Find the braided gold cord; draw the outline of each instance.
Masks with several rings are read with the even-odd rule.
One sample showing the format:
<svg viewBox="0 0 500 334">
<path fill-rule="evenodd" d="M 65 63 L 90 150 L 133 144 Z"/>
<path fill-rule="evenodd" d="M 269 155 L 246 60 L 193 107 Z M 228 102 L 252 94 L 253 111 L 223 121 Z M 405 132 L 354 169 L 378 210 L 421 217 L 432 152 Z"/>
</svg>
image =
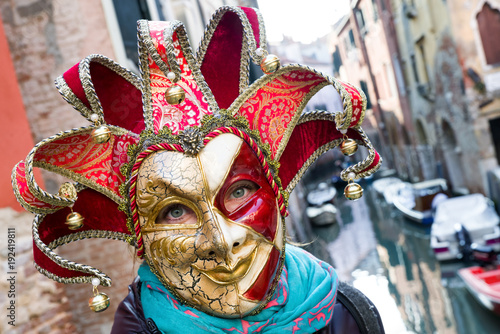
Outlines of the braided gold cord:
<svg viewBox="0 0 500 334">
<path fill-rule="evenodd" d="M 36 215 L 33 223 L 33 227 L 32 231 L 35 244 L 48 258 L 63 268 L 82 272 L 91 275 L 87 277 L 84 276 L 71 278 L 64 278 L 48 272 L 46 270 L 42 270 L 41 273 L 54 280 L 64 283 L 91 283 L 91 279 L 95 277 L 99 278 L 101 286 L 111 286 L 111 279 L 105 274 L 96 268 L 90 266 L 77 263 L 63 258 L 57 254 L 42 241 L 38 233 L 39 226 L 43 220 L 44 215 Z"/>
</svg>

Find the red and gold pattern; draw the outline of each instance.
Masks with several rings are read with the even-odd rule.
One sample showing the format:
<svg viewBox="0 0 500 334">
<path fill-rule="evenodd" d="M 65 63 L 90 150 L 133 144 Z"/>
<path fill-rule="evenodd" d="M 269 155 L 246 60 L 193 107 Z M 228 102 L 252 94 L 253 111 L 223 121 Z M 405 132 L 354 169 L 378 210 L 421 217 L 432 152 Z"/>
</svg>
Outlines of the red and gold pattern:
<svg viewBox="0 0 500 334">
<path fill-rule="evenodd" d="M 317 87 L 326 84 L 324 78 L 312 72 L 304 70 L 291 70 L 293 71 L 283 73 L 258 90 L 250 97 L 246 101 L 238 111 L 238 114 L 250 120 L 250 128 L 259 131 L 263 142 L 269 144 L 272 152 L 272 158 L 275 158 L 279 150 L 280 143 L 287 132 L 288 125 L 300 115 L 301 108 L 299 108 L 303 103 L 307 102 L 307 98 L 312 89 L 317 89 Z"/>
<path fill-rule="evenodd" d="M 202 117 L 208 113 L 208 105 L 203 97 L 203 95 L 193 77 L 193 73 L 188 65 L 180 44 L 177 33 L 174 33 L 172 37 L 174 53 L 176 57 L 176 61 L 181 70 L 180 79 L 176 84 L 183 88 L 186 94 L 185 101 L 178 105 L 172 105 L 167 103 L 165 99 L 165 92 L 173 83 L 152 59 L 149 55 L 149 65 L 151 88 L 151 97 L 153 110 L 154 128 L 155 133 L 165 126 L 172 130 L 172 133 L 176 134 L 188 127 L 196 126 L 200 126 Z M 153 44 L 162 61 L 168 66 L 167 54 L 164 42 L 165 41 L 164 30 L 171 24 L 168 22 L 149 22 L 149 33 Z"/>
<path fill-rule="evenodd" d="M 121 196 L 119 190 L 119 186 L 125 181 L 125 177 L 120 170 L 121 166 L 129 162 L 127 151 L 129 144 L 137 142 L 137 138 L 127 134 L 119 136 L 112 136 L 110 140 L 103 144 L 96 144 L 89 133 L 82 133 L 52 141 L 40 147 L 37 151 L 34 157 L 34 163 L 47 169 L 62 169 L 79 175 L 92 183 L 109 190 L 117 196 Z"/>
<path fill-rule="evenodd" d="M 352 85 L 348 83 L 339 80 L 339 82 L 343 87 L 347 93 L 350 98 L 349 102 L 352 109 L 351 115 L 346 123 L 347 126 L 341 127 L 339 128 L 355 127 L 359 126 L 362 122 L 364 118 L 365 114 L 366 106 L 366 98 L 363 92 Z"/>
<path fill-rule="evenodd" d="M 353 86 L 303 65 L 286 65 L 248 85 L 248 66 L 251 59 L 257 65 L 267 53 L 265 35 L 260 15 L 252 8 L 222 7 L 214 15 L 207 28 L 196 56 L 192 50 L 181 22 L 155 22 L 139 21 L 138 30 L 141 78 L 103 56 L 91 55 L 59 77 L 56 83 L 63 97 L 93 125 L 60 133 L 37 144 L 28 157 L 14 168 L 12 175 L 13 187 L 17 197 L 25 209 L 38 215 L 34 224 L 35 260 L 38 269 L 47 276 L 66 283 L 90 282 L 93 276 L 99 278 L 102 284 L 109 285 L 110 279 L 97 269 L 65 260 L 52 251 L 61 244 L 89 237 L 99 237 L 121 239 L 135 245 L 140 257 L 144 251 L 135 198 L 138 167 L 148 155 L 159 150 L 174 150 L 192 156 L 220 134 L 231 133 L 243 139 L 254 151 L 277 201 L 280 214 L 285 217 L 288 196 L 304 172 L 320 154 L 339 145 L 342 137 L 340 130 L 347 130 L 347 135 L 368 149 L 369 154 L 364 160 L 344 171 L 343 178 L 352 171 L 357 178 L 370 175 L 378 169 L 381 159 L 360 127 L 365 114 L 366 99 L 363 93 Z M 80 192 L 76 202 L 45 191 L 38 186 L 32 173 L 36 166 L 62 175 L 78 183 Z M 306 104 L 315 93 L 328 84 L 333 86 L 343 104 L 343 109 L 332 112 L 303 112 Z M 82 232 L 69 230 L 60 220 L 73 204 L 79 213 L 91 215 Z M 174 84 L 179 85 L 186 93 L 186 99 L 178 105 L 170 105 L 165 101 L 164 92 Z M 94 143 L 90 134 L 95 126 L 106 125 L 112 132 L 111 140 L 102 144 Z M 193 153 L 184 149 L 182 136 L 193 129 L 200 133 L 200 147 L 194 146 Z M 81 206 L 85 203 L 99 206 L 112 214 L 96 215 Z"/>
<path fill-rule="evenodd" d="M 28 182 L 26 178 L 25 169 L 25 164 L 23 160 L 14 167 L 12 177 L 12 181 L 14 190 L 17 198 L 20 203 L 25 209 L 34 213 L 47 213 L 54 212 L 61 208 L 60 206 L 53 205 L 38 199 L 35 195 L 33 195 L 28 186 Z"/>
</svg>

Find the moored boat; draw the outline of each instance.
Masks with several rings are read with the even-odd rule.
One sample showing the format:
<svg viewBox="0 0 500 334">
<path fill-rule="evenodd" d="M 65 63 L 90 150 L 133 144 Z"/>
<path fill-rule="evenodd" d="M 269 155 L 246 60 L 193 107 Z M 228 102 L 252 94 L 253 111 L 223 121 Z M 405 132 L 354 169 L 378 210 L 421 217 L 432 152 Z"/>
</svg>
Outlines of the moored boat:
<svg viewBox="0 0 500 334">
<path fill-rule="evenodd" d="M 472 194 L 448 199 L 438 205 L 436 211 L 434 222 L 431 227 L 431 238 L 430 243 L 435 255 L 438 260 L 444 260 L 459 259 L 463 257 L 463 243 L 478 246 L 489 246 L 496 252 L 500 251 L 500 229 L 499 225 L 500 219 L 494 208 L 492 201 L 481 194 Z"/>
<path fill-rule="evenodd" d="M 307 200 L 310 205 L 318 206 L 323 204 L 329 202 L 333 203 L 333 200 L 337 192 L 335 188 L 328 185 L 325 181 L 318 184 L 317 188 L 308 193 Z"/>
<path fill-rule="evenodd" d="M 459 275 L 465 283 L 467 288 L 478 301 L 481 304 L 485 307 L 500 316 L 500 265 L 496 265 L 491 270 L 487 267 L 476 266 L 464 268 L 458 270 Z"/>
<path fill-rule="evenodd" d="M 389 177 L 381 178 L 373 181 L 372 186 L 378 196 L 383 197 L 388 204 L 392 204 L 394 196 L 397 192 L 398 187 L 403 183 L 400 179 L 396 177 L 391 176 Z"/>
<path fill-rule="evenodd" d="M 413 221 L 425 225 L 432 224 L 433 220 L 432 204 L 434 197 L 438 194 L 443 194 L 448 190 L 446 180 L 442 179 L 435 179 L 412 184 L 405 182 L 396 189 L 397 191 L 393 198 L 393 204 L 404 216 Z"/>
<path fill-rule="evenodd" d="M 317 188 L 309 193 L 307 196 L 307 201 L 309 205 L 306 209 L 306 215 L 311 223 L 318 226 L 322 226 L 334 224 L 337 220 L 336 216 L 337 214 L 337 209 L 333 203 L 334 198 L 337 192 L 335 188 L 324 182 L 318 184 Z"/>
<path fill-rule="evenodd" d="M 311 223 L 317 226 L 321 226 L 330 225 L 337 221 L 336 214 L 337 216 L 337 209 L 332 203 L 326 203 L 318 207 L 314 206 L 310 206 L 306 208 L 306 213 Z"/>
</svg>

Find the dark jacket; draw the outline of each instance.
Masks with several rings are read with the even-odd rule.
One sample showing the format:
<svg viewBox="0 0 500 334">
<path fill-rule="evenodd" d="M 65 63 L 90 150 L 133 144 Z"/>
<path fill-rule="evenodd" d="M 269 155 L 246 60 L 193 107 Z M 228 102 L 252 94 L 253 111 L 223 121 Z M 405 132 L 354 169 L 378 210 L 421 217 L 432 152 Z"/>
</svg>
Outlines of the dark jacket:
<svg viewBox="0 0 500 334">
<path fill-rule="evenodd" d="M 363 294 L 358 290 L 346 283 L 340 282 L 337 294 L 337 300 L 335 306 L 332 320 L 328 326 L 316 332 L 320 334 L 383 334 L 384 330 L 379 313 L 371 301 Z M 125 333 L 144 334 L 162 334 L 152 319 L 145 319 L 141 302 L 140 291 L 141 283 L 137 277 L 129 287 L 129 294 L 120 304 L 116 312 L 113 326 L 111 334 L 121 334 Z"/>
</svg>

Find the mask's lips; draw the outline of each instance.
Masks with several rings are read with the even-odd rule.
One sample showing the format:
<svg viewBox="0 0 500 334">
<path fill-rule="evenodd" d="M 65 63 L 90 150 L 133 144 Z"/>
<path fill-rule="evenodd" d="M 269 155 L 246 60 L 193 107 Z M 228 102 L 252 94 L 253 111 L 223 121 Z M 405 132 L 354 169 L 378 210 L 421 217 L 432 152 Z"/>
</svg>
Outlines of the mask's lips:
<svg viewBox="0 0 500 334">
<path fill-rule="evenodd" d="M 258 247 L 255 247 L 251 254 L 245 258 L 241 259 L 234 267 L 233 269 L 227 266 L 221 265 L 209 270 L 205 270 L 200 268 L 193 264 L 192 267 L 196 269 L 206 276 L 211 280 L 218 284 L 223 285 L 227 285 L 232 284 L 242 279 L 248 272 L 256 256 Z"/>
</svg>

